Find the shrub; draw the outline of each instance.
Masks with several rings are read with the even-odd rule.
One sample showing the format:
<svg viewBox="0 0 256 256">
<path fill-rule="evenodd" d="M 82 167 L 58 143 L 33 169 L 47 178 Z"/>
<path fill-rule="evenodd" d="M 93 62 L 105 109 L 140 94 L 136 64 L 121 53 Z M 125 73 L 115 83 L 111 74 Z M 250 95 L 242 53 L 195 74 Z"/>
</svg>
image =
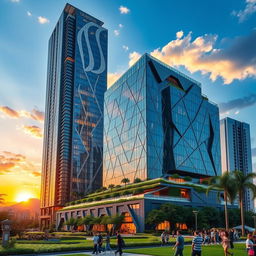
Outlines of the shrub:
<svg viewBox="0 0 256 256">
<path fill-rule="evenodd" d="M 134 183 L 138 183 L 143 181 L 139 178 L 135 178 L 134 181 Z"/>
<path fill-rule="evenodd" d="M 179 179 L 180 177 L 181 176 L 177 174 L 174 174 L 170 176 L 175 179 Z"/>
<path fill-rule="evenodd" d="M 100 196 L 96 196 L 98 197 L 94 197 L 96 198 L 93 200 L 98 201 L 102 200 L 102 197 Z"/>
<path fill-rule="evenodd" d="M 116 185 L 115 188 L 121 188 L 121 185 Z"/>
<path fill-rule="evenodd" d="M 77 202 L 74 201 L 70 202 L 70 205 L 75 205 L 76 203 Z"/>
<path fill-rule="evenodd" d="M 88 202 L 88 199 L 82 199 L 82 202 Z"/>
<path fill-rule="evenodd" d="M 108 193 L 107 195 L 104 196 L 105 199 L 107 199 L 111 197 Z"/>
<path fill-rule="evenodd" d="M 131 194 L 131 192 L 127 190 L 123 192 L 122 195 L 127 195 Z"/>
<path fill-rule="evenodd" d="M 183 179 L 186 181 L 192 181 L 192 178 L 189 176 L 185 176 Z"/>
<path fill-rule="evenodd" d="M 92 202 L 93 200 L 93 198 L 89 198 L 88 201 L 88 202 Z"/>
<path fill-rule="evenodd" d="M 145 190 L 140 188 L 139 189 L 135 189 L 133 192 L 133 194 L 139 194 L 143 192 Z"/>
<path fill-rule="evenodd" d="M 120 193 L 117 192 L 113 194 L 113 197 L 117 197 L 120 196 Z"/>
</svg>

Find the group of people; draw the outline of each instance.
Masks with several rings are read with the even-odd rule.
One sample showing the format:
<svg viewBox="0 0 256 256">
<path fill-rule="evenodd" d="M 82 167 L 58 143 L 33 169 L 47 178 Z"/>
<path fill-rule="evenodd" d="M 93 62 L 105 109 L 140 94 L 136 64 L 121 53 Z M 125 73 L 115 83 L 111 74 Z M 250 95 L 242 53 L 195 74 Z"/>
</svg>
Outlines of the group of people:
<svg viewBox="0 0 256 256">
<path fill-rule="evenodd" d="M 215 244 L 219 244 L 222 242 L 223 232 L 226 232 L 221 230 L 216 229 L 212 229 L 210 230 L 206 230 L 202 232 L 202 236 L 204 240 L 203 244 L 206 245 Z M 234 249 L 233 242 L 239 239 L 239 235 L 237 231 L 233 229 L 230 229 L 228 233 L 228 235 L 230 242 L 230 246 L 233 250 L 233 247 Z"/>
<path fill-rule="evenodd" d="M 110 245 L 110 234 L 107 232 L 105 239 L 100 232 L 98 232 L 94 234 L 93 239 L 92 237 L 94 247 L 93 250 L 92 254 L 96 254 L 96 255 L 102 252 L 105 252 L 105 254 L 108 252 L 113 252 L 113 251 Z M 124 248 L 125 244 L 123 239 L 120 233 L 118 231 L 116 234 L 117 244 L 117 248 L 115 252 L 114 250 L 115 256 L 118 252 L 120 256 L 121 256 L 123 252 L 122 249 Z M 105 241 L 105 246 L 103 249 L 103 244 Z"/>
<path fill-rule="evenodd" d="M 194 236 L 192 240 L 192 251 L 191 255 L 194 256 L 201 256 L 202 252 L 202 246 L 204 243 L 208 235 L 207 232 L 202 232 L 194 231 Z M 231 245 L 231 243 L 233 247 L 233 241 L 231 241 L 230 236 L 233 235 L 232 230 L 230 232 L 226 231 L 218 231 L 218 240 L 213 240 L 213 243 L 221 243 L 223 247 L 224 252 L 224 256 L 233 255 L 233 253 L 229 251 L 230 246 L 232 249 Z M 177 235 L 176 242 L 173 248 L 175 251 L 174 256 L 183 256 L 184 245 L 185 241 L 183 235 L 182 237 L 181 231 L 177 231 Z M 214 231 L 215 237 L 216 239 L 216 231 Z"/>
</svg>

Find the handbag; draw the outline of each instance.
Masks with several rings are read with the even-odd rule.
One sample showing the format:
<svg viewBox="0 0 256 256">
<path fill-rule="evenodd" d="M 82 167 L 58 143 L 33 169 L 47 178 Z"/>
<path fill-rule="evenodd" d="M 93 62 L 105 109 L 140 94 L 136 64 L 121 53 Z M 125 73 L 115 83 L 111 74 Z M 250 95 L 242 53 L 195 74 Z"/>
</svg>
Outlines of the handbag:
<svg viewBox="0 0 256 256">
<path fill-rule="evenodd" d="M 250 256 L 254 256 L 255 254 L 254 253 L 254 249 L 250 248 L 248 251 L 248 255 Z"/>
</svg>

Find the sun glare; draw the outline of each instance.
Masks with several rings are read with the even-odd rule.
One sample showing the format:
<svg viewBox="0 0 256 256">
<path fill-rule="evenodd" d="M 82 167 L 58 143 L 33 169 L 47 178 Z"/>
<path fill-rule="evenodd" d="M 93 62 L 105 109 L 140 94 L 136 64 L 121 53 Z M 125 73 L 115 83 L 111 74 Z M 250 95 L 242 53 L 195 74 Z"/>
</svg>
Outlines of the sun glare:
<svg viewBox="0 0 256 256">
<path fill-rule="evenodd" d="M 18 194 L 16 198 L 16 201 L 19 202 L 25 202 L 29 200 L 27 199 L 33 198 L 33 195 L 28 192 L 22 192 Z"/>
</svg>

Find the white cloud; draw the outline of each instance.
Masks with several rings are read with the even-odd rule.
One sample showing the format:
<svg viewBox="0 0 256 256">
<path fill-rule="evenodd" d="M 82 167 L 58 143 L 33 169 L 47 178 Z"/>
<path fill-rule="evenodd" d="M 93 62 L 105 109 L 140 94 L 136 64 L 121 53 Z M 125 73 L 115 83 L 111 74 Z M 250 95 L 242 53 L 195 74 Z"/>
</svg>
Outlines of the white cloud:
<svg viewBox="0 0 256 256">
<path fill-rule="evenodd" d="M 49 19 L 45 18 L 47 17 L 39 16 L 38 18 L 38 22 L 41 24 L 45 24 L 50 22 Z"/>
<path fill-rule="evenodd" d="M 119 26 L 118 24 L 119 28 L 123 28 L 123 24 L 119 24 Z"/>
<path fill-rule="evenodd" d="M 120 35 L 120 31 L 118 30 L 114 30 L 114 32 L 115 36 L 119 36 Z"/>
<path fill-rule="evenodd" d="M 120 5 L 119 10 L 121 14 L 126 14 L 130 12 L 130 8 L 129 10 L 128 8 L 124 6 L 121 6 Z"/>
<path fill-rule="evenodd" d="M 129 49 L 129 47 L 125 45 L 123 45 L 122 48 L 126 51 L 130 50 Z"/>
<path fill-rule="evenodd" d="M 182 37 L 183 37 L 184 34 L 183 31 L 178 31 L 176 34 L 176 36 L 178 39 Z"/>
<path fill-rule="evenodd" d="M 14 3 L 19 3 L 21 1 L 19 0 L 9 0 Z"/>
<path fill-rule="evenodd" d="M 233 11 L 232 14 L 233 15 L 238 17 L 240 23 L 244 21 L 251 15 L 255 13 L 256 13 L 256 0 L 246 0 L 245 2 L 246 4 L 244 9 L 239 11 Z"/>
<path fill-rule="evenodd" d="M 130 58 L 129 63 L 129 67 L 131 67 L 141 56 L 141 54 L 135 51 L 129 54 L 129 60 Z"/>
<path fill-rule="evenodd" d="M 27 15 L 30 16 L 32 16 L 32 13 L 29 11 L 27 11 Z"/>
</svg>

